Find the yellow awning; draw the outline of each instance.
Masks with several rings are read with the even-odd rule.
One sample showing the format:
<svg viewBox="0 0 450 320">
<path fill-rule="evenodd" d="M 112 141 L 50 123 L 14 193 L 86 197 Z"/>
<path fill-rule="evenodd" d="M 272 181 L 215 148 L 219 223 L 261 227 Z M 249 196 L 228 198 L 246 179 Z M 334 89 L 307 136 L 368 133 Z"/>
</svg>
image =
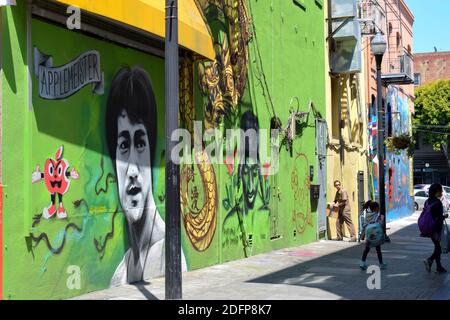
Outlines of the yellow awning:
<svg viewBox="0 0 450 320">
<path fill-rule="evenodd" d="M 83 10 L 135 27 L 165 39 L 165 0 L 55 0 L 58 2 L 79 7 Z M 178 12 L 179 20 L 179 41 L 180 45 L 212 60 L 215 59 L 212 37 L 199 9 L 193 0 L 180 0 Z"/>
</svg>

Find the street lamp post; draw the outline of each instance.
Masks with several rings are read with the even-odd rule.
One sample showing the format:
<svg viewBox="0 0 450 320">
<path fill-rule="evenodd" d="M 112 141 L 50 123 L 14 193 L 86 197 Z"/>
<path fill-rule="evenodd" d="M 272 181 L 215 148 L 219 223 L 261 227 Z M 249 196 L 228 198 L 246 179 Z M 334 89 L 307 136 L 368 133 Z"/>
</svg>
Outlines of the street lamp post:
<svg viewBox="0 0 450 320">
<path fill-rule="evenodd" d="M 384 216 L 384 230 L 386 230 L 386 214 L 385 191 L 385 178 L 384 155 L 384 145 L 385 135 L 384 118 L 385 114 L 382 101 L 382 91 L 381 68 L 384 52 L 385 54 L 387 45 L 384 36 L 380 33 L 378 33 L 371 41 L 371 48 L 376 60 L 377 80 L 377 102 L 378 124 L 378 150 L 379 172 L 379 179 L 378 184 L 379 190 L 380 214 Z"/>
<path fill-rule="evenodd" d="M 179 99 L 179 57 L 178 34 L 178 0 L 166 0 L 166 20 L 165 43 L 165 72 L 166 82 L 165 95 L 166 107 L 165 111 L 166 121 L 166 134 L 165 138 L 166 142 L 165 162 L 166 166 L 165 181 L 166 200 L 165 198 L 166 218 L 165 255 L 165 295 L 168 300 L 182 299 L 181 232 L 180 209 L 180 182 L 179 166 L 174 163 L 171 158 L 172 151 L 176 143 L 171 138 L 172 134 L 178 127 Z"/>
</svg>

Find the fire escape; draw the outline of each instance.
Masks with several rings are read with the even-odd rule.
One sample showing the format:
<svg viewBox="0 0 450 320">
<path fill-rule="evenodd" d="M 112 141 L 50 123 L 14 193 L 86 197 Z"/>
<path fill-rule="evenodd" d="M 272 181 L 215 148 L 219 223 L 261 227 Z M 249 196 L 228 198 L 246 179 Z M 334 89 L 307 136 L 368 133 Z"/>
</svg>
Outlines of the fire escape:
<svg viewBox="0 0 450 320">
<path fill-rule="evenodd" d="M 384 59 L 385 68 L 382 77 L 383 82 L 385 86 L 392 85 L 406 85 L 414 83 L 413 62 L 413 58 L 411 52 L 411 48 L 405 48 L 403 41 L 403 27 L 402 4 L 400 0 L 386 0 L 382 1 L 374 0 L 358 0 L 358 15 L 361 26 L 362 36 L 374 36 L 377 32 L 381 32 L 386 37 L 387 45 L 387 50 Z"/>
<path fill-rule="evenodd" d="M 384 59 L 384 73 L 382 77 L 384 85 L 406 85 L 414 83 L 413 60 L 410 48 L 406 48 L 403 41 L 403 18 L 402 11 L 403 1 L 397 0 L 330 0 L 329 36 L 332 40 L 331 65 L 331 71 L 335 74 L 345 74 L 361 72 L 361 37 L 374 37 L 379 32 L 385 36 L 387 41 L 387 50 Z"/>
</svg>

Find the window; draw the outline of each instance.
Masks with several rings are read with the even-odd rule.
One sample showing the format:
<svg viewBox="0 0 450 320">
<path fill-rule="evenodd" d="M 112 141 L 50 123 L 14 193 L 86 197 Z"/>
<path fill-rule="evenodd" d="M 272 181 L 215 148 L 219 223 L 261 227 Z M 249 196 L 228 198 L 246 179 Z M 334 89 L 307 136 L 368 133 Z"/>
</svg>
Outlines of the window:
<svg viewBox="0 0 450 320">
<path fill-rule="evenodd" d="M 421 74 L 419 73 L 415 73 L 414 76 L 414 85 L 418 86 L 421 85 Z"/>
<path fill-rule="evenodd" d="M 293 0 L 294 4 L 295 4 L 301 8 L 305 10 L 306 10 L 306 7 L 305 0 Z"/>
<path fill-rule="evenodd" d="M 428 197 L 427 193 L 424 191 L 419 191 L 421 192 L 417 192 L 415 195 L 415 196 L 420 197 Z"/>
<path fill-rule="evenodd" d="M 343 89 L 342 88 L 343 84 L 341 78 L 332 78 L 331 85 L 332 83 L 332 138 L 340 140 L 341 136 L 342 119 L 341 114 L 341 103 L 342 103 L 341 99 Z"/>
</svg>

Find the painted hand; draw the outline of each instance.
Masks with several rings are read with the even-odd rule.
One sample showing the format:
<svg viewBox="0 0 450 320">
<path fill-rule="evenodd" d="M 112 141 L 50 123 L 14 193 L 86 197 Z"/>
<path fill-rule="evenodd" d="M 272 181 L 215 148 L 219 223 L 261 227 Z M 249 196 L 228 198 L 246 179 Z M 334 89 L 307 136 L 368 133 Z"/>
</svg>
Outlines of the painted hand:
<svg viewBox="0 0 450 320">
<path fill-rule="evenodd" d="M 42 173 L 40 172 L 40 168 L 38 165 L 36 168 L 36 171 L 32 173 L 32 183 L 36 183 L 40 181 L 41 179 L 42 181 Z"/>
<path fill-rule="evenodd" d="M 75 180 L 79 179 L 79 173 L 74 169 L 76 168 L 73 168 L 70 173 L 70 177 Z"/>
</svg>

